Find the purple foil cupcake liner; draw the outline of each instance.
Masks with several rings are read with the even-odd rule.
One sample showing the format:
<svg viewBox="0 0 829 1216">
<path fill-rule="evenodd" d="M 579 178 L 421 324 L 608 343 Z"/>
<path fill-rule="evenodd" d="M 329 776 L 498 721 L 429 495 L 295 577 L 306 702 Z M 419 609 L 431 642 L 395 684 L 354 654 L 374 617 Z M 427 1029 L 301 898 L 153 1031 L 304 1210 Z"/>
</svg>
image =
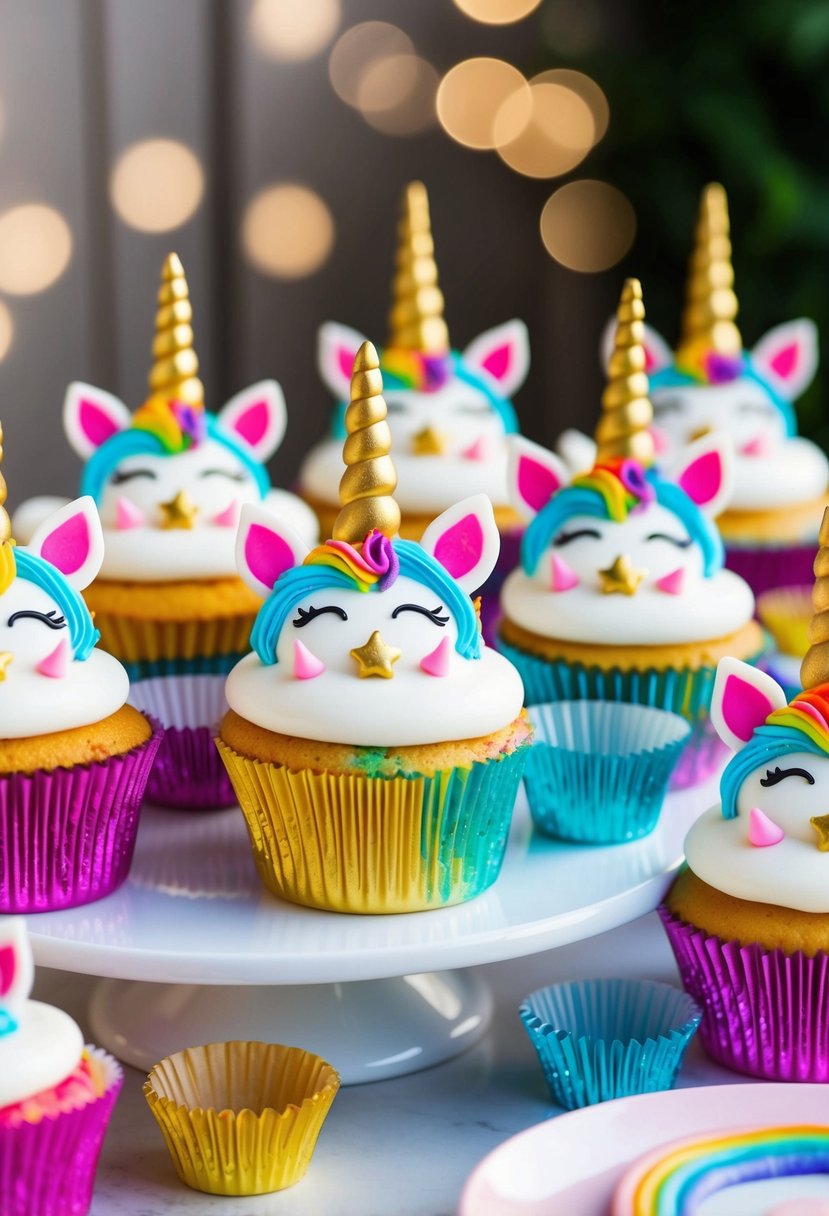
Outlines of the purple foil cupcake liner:
<svg viewBox="0 0 829 1216">
<path fill-rule="evenodd" d="M 658 909 L 677 962 L 684 988 L 704 1010 L 699 1035 L 709 1056 L 732 1070 L 767 1080 L 826 1083 L 829 1079 L 829 955 L 822 952 L 813 957 L 723 940 L 679 919 L 664 906 Z"/>
<path fill-rule="evenodd" d="M 59 910 L 98 901 L 121 885 L 127 877 L 134 850 L 140 809 L 150 771 L 161 740 L 162 730 L 154 721 L 152 738 L 129 752 L 88 765 L 0 776 L 0 913 L 27 913 Z"/>
<path fill-rule="evenodd" d="M 115 1060 L 97 1048 L 87 1048 L 88 1053 L 101 1064 L 105 1071 L 105 1090 L 100 1097 L 74 1110 L 42 1119 L 39 1123 L 0 1128 L 0 1213 L 4 1216 L 86 1216 L 90 1208 L 97 1165 L 107 1126 L 123 1082 L 123 1072 Z"/>
<path fill-rule="evenodd" d="M 748 583 L 756 597 L 771 589 L 788 586 L 812 584 L 814 577 L 813 566 L 817 551 L 817 539 L 813 542 L 782 547 L 772 547 L 726 546 L 726 567 L 743 578 Z"/>
<path fill-rule="evenodd" d="M 720 767 L 729 752 L 718 736 L 709 718 L 704 718 L 694 726 L 688 743 L 682 753 L 672 775 L 669 785 L 670 790 L 681 790 L 693 787 L 705 780 Z"/>
<path fill-rule="evenodd" d="M 177 809 L 198 811 L 224 808 L 235 805 L 237 800 L 233 787 L 215 744 L 217 729 L 203 726 L 192 728 L 166 728 L 147 786 L 146 799 L 156 805 Z"/>
<path fill-rule="evenodd" d="M 482 633 L 485 643 L 491 647 L 495 647 L 495 641 L 502 614 L 500 600 L 501 590 L 506 576 L 519 565 L 521 542 L 525 531 L 524 527 L 515 527 L 501 534 L 501 541 L 498 559 L 492 573 L 481 590 L 481 619 Z"/>
</svg>

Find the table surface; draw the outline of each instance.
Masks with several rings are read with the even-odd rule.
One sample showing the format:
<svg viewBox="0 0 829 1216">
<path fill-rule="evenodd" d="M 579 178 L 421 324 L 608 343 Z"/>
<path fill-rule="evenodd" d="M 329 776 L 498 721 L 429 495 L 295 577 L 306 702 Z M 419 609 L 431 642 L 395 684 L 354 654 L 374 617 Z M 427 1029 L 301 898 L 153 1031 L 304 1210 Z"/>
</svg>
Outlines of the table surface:
<svg viewBox="0 0 829 1216">
<path fill-rule="evenodd" d="M 582 944 L 475 969 L 493 988 L 497 1007 L 492 1027 L 482 1043 L 449 1063 L 404 1078 L 340 1090 L 325 1126 L 307 1176 L 294 1189 L 270 1196 L 236 1199 L 211 1198 L 186 1189 L 175 1176 L 160 1134 L 141 1093 L 144 1076 L 129 1068 L 103 1152 L 92 1211 L 94 1216 L 158 1216 L 181 1213 L 252 1216 L 450 1216 L 455 1213 L 463 1183 L 477 1163 L 496 1146 L 514 1134 L 562 1112 L 547 1099 L 540 1069 L 516 1012 L 522 997 L 535 988 L 557 980 L 598 976 L 626 976 L 678 982 L 674 961 L 655 913 Z M 65 1008 L 86 1028 L 86 1004 L 96 980 L 63 972 L 39 970 L 34 996 Z M 679 1085 L 737 1083 L 746 1080 L 709 1062 L 695 1041 L 688 1054 Z"/>
</svg>

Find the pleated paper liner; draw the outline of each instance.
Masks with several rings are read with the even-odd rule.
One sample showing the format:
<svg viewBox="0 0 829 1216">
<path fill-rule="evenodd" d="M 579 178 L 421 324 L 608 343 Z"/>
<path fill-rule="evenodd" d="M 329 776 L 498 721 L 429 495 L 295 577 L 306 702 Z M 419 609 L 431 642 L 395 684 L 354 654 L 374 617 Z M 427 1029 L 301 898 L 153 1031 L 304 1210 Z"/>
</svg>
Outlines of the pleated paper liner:
<svg viewBox="0 0 829 1216">
<path fill-rule="evenodd" d="M 525 772 L 525 785 L 533 822 L 546 835 L 579 843 L 612 844 L 638 839 L 650 833 L 657 824 L 671 774 L 691 731 L 687 721 L 675 714 L 645 706 L 597 701 L 558 702 L 528 707 L 535 733 Z"/>
<path fill-rule="evenodd" d="M 84 1216 L 89 1211 L 99 1156 L 108 1123 L 123 1081 L 123 1073 L 118 1063 L 99 1048 L 87 1047 L 87 1052 L 102 1072 L 104 1089 L 99 1097 L 73 1110 L 45 1117 L 40 1122 L 0 1127 L 0 1213 L 4 1216 Z"/>
<path fill-rule="evenodd" d="M 677 962 L 684 988 L 703 1010 L 699 1036 L 709 1056 L 732 1070 L 771 1081 L 829 1083 L 829 954 L 820 951 L 813 957 L 720 939 L 676 917 L 663 905 L 659 911 Z"/>
<path fill-rule="evenodd" d="M 812 583 L 807 585 L 778 588 L 765 592 L 759 598 L 756 605 L 758 618 L 771 635 L 778 651 L 785 655 L 802 659 L 809 647 L 809 627 L 812 615 Z"/>
<path fill-rule="evenodd" d="M 141 804 L 163 732 L 154 722 L 152 738 L 128 752 L 92 764 L 0 776 L 0 913 L 25 913 L 60 910 L 93 902 L 111 893 L 126 880 L 134 850 Z"/>
<path fill-rule="evenodd" d="M 236 1041 L 191 1048 L 170 1056 L 152 1068 L 143 1092 L 164 1136 L 176 1171 L 184 1184 L 209 1194 L 247 1196 L 273 1192 L 295 1184 L 307 1171 L 321 1129 L 341 1082 L 336 1071 L 322 1059 L 298 1048 L 265 1043 Z"/>
<path fill-rule="evenodd" d="M 807 544 L 796 544 L 780 547 L 774 547 L 726 545 L 726 567 L 744 579 L 758 598 L 771 589 L 812 584 L 814 576 L 813 566 L 817 551 L 817 539 Z"/>
<path fill-rule="evenodd" d="M 263 883 L 277 896 L 306 906 L 350 913 L 386 913 L 409 912 L 464 902 L 484 892 L 496 879 L 502 866 L 515 799 L 530 747 L 525 743 L 507 755 L 426 776 L 385 778 L 300 771 L 245 758 L 219 739 L 217 743 L 246 819 L 256 864 Z"/>
<path fill-rule="evenodd" d="M 169 677 L 220 675 L 226 678 L 227 674 L 249 651 L 249 649 L 242 652 L 184 658 L 166 658 L 128 662 L 121 661 L 127 671 L 131 684 L 144 680 L 152 680 Z"/>
<path fill-rule="evenodd" d="M 101 634 L 100 646 L 126 664 L 145 663 L 157 663 L 163 660 L 197 660 L 215 655 L 236 655 L 248 653 L 250 632 L 257 612 L 247 612 L 236 615 L 181 622 L 128 617 L 98 610 L 95 616 L 95 624 Z"/>
<path fill-rule="evenodd" d="M 616 979 L 594 979 L 581 982 L 565 982 L 537 990 L 523 1000 L 519 1012 L 542 1067 L 554 1103 L 571 1110 L 611 1099 L 673 1088 L 689 1044 L 700 1023 L 701 1011 L 692 999 L 678 989 L 659 982 Z"/>
</svg>

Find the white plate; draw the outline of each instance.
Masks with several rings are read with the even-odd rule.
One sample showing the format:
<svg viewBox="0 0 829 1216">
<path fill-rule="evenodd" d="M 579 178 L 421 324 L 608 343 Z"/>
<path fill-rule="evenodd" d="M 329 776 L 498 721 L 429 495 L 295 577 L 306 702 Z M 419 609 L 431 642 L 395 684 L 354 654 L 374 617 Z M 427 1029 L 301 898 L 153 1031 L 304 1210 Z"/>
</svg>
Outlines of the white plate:
<svg viewBox="0 0 829 1216">
<path fill-rule="evenodd" d="M 37 965 L 114 978 L 197 984 L 307 984 L 372 979 L 487 963 L 534 953 L 593 936 L 640 916 L 657 906 L 681 860 L 684 835 L 695 816 L 717 799 L 717 777 L 691 791 L 669 794 L 656 832 L 642 841 L 612 848 L 560 845 L 533 834 L 521 792 L 502 874 L 492 888 L 476 900 L 449 909 L 392 916 L 357 916 L 313 911 L 278 901 L 263 890 L 254 869 L 241 811 L 199 813 L 148 809 L 143 813 L 134 863 L 127 884 L 107 899 L 70 911 L 29 916 L 28 923 Z"/>
<path fill-rule="evenodd" d="M 469 1178 L 462 1196 L 459 1216 L 607 1216 L 614 1188 L 630 1163 L 643 1154 L 673 1139 L 730 1128 L 802 1123 L 829 1123 L 829 1091 L 826 1086 L 758 1083 L 681 1089 L 608 1102 L 557 1117 L 515 1136 L 488 1155 Z M 748 1200 L 748 1187 L 721 1192 L 705 1203 L 699 1216 L 762 1216 L 784 1196 L 757 1188 Z M 788 1197 L 814 1194 L 826 1181 L 810 1182 L 786 1179 L 775 1181 Z M 825 1198 L 828 1188 L 818 1192 Z"/>
</svg>

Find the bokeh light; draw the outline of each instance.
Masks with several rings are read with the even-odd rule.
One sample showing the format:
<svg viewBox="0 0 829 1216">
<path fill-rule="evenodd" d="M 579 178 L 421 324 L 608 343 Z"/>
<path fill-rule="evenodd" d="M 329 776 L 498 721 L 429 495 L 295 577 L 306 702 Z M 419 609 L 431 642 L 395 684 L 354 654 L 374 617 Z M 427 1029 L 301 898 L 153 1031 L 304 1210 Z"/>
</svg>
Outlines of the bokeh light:
<svg viewBox="0 0 829 1216">
<path fill-rule="evenodd" d="M 533 80 L 529 89 L 531 108 L 528 121 L 519 126 L 516 99 L 510 96 L 501 106 L 495 118 L 494 133 L 498 154 L 510 167 L 523 175 L 536 178 L 552 177 L 570 171 L 584 159 L 595 142 L 595 125 L 591 108 L 579 94 L 561 83 Z"/>
<path fill-rule="evenodd" d="M 474 149 L 491 149 L 497 145 L 496 120 L 503 113 L 500 137 L 504 141 L 522 130 L 531 118 L 530 89 L 523 75 L 512 65 L 495 58 L 475 58 L 460 62 L 448 71 L 440 83 L 437 95 L 437 109 L 439 121 L 448 134 L 459 143 Z"/>
<path fill-rule="evenodd" d="M 250 263 L 262 273 L 275 278 L 294 279 L 305 277 L 319 269 L 329 256 L 334 244 L 335 230 L 332 214 L 326 203 L 316 192 L 299 183 L 281 183 L 267 186 L 252 198 L 244 212 L 241 236 L 243 249 Z"/>
<path fill-rule="evenodd" d="M 10 349 L 12 344 L 14 329 L 12 316 L 10 311 L 4 302 L 0 300 L 0 363 L 4 360 Z"/>
<path fill-rule="evenodd" d="M 0 215 L 0 290 L 16 295 L 31 295 L 47 289 L 63 274 L 71 258 L 73 244 L 71 231 L 65 218 L 54 208 L 40 203 L 29 203 L 11 209 Z"/>
<path fill-rule="evenodd" d="M 589 273 L 606 270 L 618 263 L 631 247 L 636 232 L 636 217 L 631 203 L 621 191 L 608 183 L 596 180 L 582 179 L 562 185 L 546 202 L 540 218 L 541 237 L 548 253 L 562 265 L 572 270 Z"/>
<path fill-rule="evenodd" d="M 380 21 L 367 21 L 354 26 L 342 34 L 333 47 L 329 59 L 329 77 L 333 88 L 343 102 L 357 108 L 366 73 L 378 62 L 399 56 L 414 56 L 414 44 L 405 32 L 392 24 Z"/>
<path fill-rule="evenodd" d="M 298 61 L 309 59 L 320 53 L 332 39 L 341 22 L 341 0 L 255 0 L 250 12 L 249 29 L 252 42 L 262 53 L 277 60 Z"/>
<path fill-rule="evenodd" d="M 363 72 L 358 91 L 358 108 L 367 122 L 376 129 L 387 135 L 405 136 L 417 134 L 430 128 L 436 121 L 436 96 L 439 80 L 437 72 L 429 62 L 415 55 L 403 54 L 375 60 Z"/>
<path fill-rule="evenodd" d="M 591 111 L 594 127 L 593 140 L 594 146 L 603 138 L 609 125 L 610 109 L 606 96 L 597 82 L 582 72 L 571 69 L 561 68 L 542 72 L 531 80 L 530 85 L 546 83 L 561 85 L 575 93 L 584 101 Z"/>
<path fill-rule="evenodd" d="M 146 139 L 130 145 L 118 157 L 110 177 L 110 195 L 113 207 L 124 223 L 142 232 L 166 232 L 179 227 L 192 217 L 201 202 L 204 191 L 204 174 L 198 158 L 188 146 L 174 139 Z"/>
<path fill-rule="evenodd" d="M 541 0 L 453 0 L 457 7 L 466 15 L 480 22 L 488 24 L 508 24 L 523 19 L 539 7 Z"/>
</svg>

